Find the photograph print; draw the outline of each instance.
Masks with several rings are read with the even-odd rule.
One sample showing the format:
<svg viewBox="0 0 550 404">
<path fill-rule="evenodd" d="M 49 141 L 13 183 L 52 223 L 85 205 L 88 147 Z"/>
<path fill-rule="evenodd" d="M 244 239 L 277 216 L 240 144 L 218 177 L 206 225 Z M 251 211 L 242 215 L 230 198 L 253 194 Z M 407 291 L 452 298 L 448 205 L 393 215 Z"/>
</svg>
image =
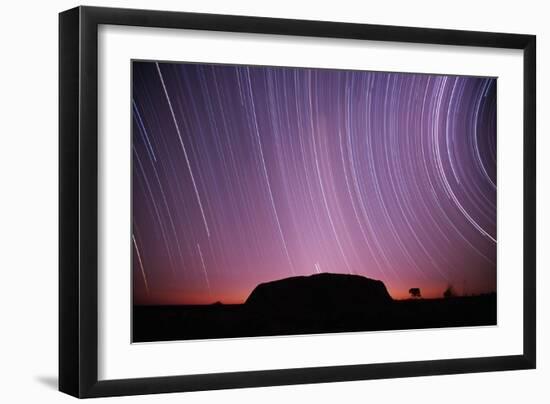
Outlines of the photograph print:
<svg viewBox="0 0 550 404">
<path fill-rule="evenodd" d="M 459 327 L 493 326 L 497 324 L 497 120 L 497 78 L 451 75 L 133 60 L 132 65 L 132 228 L 129 238 L 132 248 L 132 342 L 144 342 Z"/>
</svg>

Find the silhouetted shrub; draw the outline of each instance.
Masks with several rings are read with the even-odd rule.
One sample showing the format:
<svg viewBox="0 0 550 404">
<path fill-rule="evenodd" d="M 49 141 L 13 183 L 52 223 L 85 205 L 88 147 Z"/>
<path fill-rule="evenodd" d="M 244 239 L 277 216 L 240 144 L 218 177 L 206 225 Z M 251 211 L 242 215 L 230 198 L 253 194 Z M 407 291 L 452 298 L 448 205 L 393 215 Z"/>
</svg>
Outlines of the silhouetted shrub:
<svg viewBox="0 0 550 404">
<path fill-rule="evenodd" d="M 455 297 L 456 295 L 452 285 L 448 285 L 448 286 L 444 292 L 443 295 L 444 298 L 448 298 Z"/>
<path fill-rule="evenodd" d="M 421 297 L 421 293 L 420 288 L 412 288 L 410 289 L 409 290 L 409 294 L 410 294 L 412 298 L 419 298 Z"/>
</svg>

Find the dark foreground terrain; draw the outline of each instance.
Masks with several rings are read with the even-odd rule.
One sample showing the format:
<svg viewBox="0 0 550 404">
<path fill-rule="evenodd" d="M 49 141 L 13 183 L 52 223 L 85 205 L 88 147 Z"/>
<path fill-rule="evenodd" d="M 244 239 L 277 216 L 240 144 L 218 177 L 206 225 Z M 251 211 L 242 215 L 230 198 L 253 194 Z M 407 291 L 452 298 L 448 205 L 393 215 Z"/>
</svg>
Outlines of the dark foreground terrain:
<svg viewBox="0 0 550 404">
<path fill-rule="evenodd" d="M 308 277 L 289 278 L 257 286 L 243 305 L 228 305 L 221 304 L 186 306 L 133 306 L 133 342 L 139 342 L 283 335 L 389 330 L 491 325 L 496 325 L 496 294 L 435 299 L 392 300 L 382 282 L 352 275 L 321 274 Z"/>
</svg>

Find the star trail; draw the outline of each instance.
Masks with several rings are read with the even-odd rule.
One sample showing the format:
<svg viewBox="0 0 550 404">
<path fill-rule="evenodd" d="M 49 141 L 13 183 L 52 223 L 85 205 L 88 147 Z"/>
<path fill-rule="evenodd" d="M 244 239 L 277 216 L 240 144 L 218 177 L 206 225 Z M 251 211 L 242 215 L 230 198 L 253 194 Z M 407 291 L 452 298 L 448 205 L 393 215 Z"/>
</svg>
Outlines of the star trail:
<svg viewBox="0 0 550 404">
<path fill-rule="evenodd" d="M 496 88 L 495 78 L 299 68 L 133 61 L 132 66 L 132 199 L 133 298 L 135 304 L 177 304 L 242 303 L 257 284 L 286 277 L 326 272 L 358 274 L 383 281 L 394 298 L 407 298 L 409 288 L 420 288 L 424 297 L 439 297 L 449 284 L 461 294 L 476 294 L 496 291 Z"/>
</svg>

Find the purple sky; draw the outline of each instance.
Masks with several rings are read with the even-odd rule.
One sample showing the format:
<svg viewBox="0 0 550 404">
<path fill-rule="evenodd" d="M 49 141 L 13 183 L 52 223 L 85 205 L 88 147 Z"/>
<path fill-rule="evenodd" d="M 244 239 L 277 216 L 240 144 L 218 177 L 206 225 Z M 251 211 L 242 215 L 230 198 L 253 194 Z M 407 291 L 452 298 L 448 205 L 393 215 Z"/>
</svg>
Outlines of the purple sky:
<svg viewBox="0 0 550 404">
<path fill-rule="evenodd" d="M 384 281 L 393 298 L 405 298 L 410 287 L 420 287 L 424 297 L 439 297 L 450 283 L 459 294 L 496 291 L 496 79 L 468 77 L 313 69 L 143 62 L 133 62 L 133 282 L 135 304 L 190 304 L 243 302 L 258 283 L 291 276 L 327 272 L 353 273 Z"/>
</svg>

